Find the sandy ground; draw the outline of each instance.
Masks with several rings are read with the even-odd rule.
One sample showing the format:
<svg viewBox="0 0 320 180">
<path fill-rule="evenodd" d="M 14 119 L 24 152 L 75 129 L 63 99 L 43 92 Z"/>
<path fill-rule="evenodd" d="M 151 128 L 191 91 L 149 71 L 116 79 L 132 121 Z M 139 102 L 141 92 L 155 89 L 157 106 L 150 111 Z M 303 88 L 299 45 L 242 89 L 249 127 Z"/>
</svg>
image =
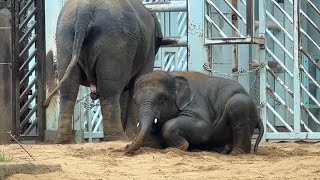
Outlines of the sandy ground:
<svg viewBox="0 0 320 180">
<path fill-rule="evenodd" d="M 261 143 L 258 156 L 253 154 L 236 156 L 224 155 L 212 152 L 199 151 L 197 152 L 185 152 L 175 149 L 170 148 L 162 150 L 147 148 L 142 148 L 136 156 L 127 156 L 122 152 L 127 142 L 105 142 L 101 143 L 92 143 L 68 145 L 43 144 L 31 145 L 26 145 L 27 150 L 35 157 L 36 161 L 33 161 L 17 144 L 5 145 L 0 145 L 0 150 L 12 156 L 13 160 L 9 163 L 0 163 L 0 164 L 10 166 L 15 163 L 43 164 L 57 166 L 61 166 L 60 171 L 58 167 L 50 173 L 44 169 L 45 174 L 41 174 L 41 168 L 33 174 L 15 174 L 7 178 L 12 180 L 21 179 L 25 180 L 44 179 L 149 179 L 173 179 L 177 180 L 198 179 L 291 179 L 320 179 L 320 143 Z"/>
</svg>

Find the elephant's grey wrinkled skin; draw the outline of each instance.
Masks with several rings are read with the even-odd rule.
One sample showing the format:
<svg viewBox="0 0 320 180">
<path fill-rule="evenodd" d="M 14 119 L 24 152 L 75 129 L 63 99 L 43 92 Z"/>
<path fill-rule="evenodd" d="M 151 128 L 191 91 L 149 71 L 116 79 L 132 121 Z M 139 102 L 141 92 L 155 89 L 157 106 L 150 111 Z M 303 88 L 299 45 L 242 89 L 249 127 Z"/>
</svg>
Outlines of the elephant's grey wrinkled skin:
<svg viewBox="0 0 320 180">
<path fill-rule="evenodd" d="M 158 134 L 161 134 L 167 146 L 179 148 L 185 150 L 192 148 L 215 149 L 223 149 L 219 151 L 226 154 L 230 153 L 234 155 L 238 154 L 249 153 L 251 149 L 251 139 L 255 128 L 259 128 L 259 135 L 255 143 L 254 152 L 257 153 L 258 145 L 264 132 L 262 122 L 258 117 L 257 109 L 253 101 L 243 87 L 237 82 L 232 80 L 216 77 L 212 77 L 196 72 L 173 72 L 156 71 L 144 75 L 137 80 L 135 88 L 134 99 L 138 106 L 139 112 L 139 121 L 140 133 L 133 143 L 127 146 L 125 151 L 128 153 L 133 153 L 143 145 L 145 138 L 149 136 L 150 132 L 158 129 Z"/>
<path fill-rule="evenodd" d="M 156 18 L 147 10 L 140 0 L 68 0 L 60 12 L 57 24 L 56 38 L 57 52 L 57 66 L 59 82 L 57 86 L 51 93 L 46 100 L 43 105 L 47 106 L 55 93 L 60 89 L 60 110 L 57 139 L 57 143 L 69 143 L 74 141 L 71 129 L 72 126 L 71 119 L 80 83 L 86 86 L 95 85 L 100 96 L 100 102 L 102 110 L 104 130 L 104 140 L 127 140 L 128 138 L 124 131 L 120 116 L 120 97 L 126 85 L 129 96 L 133 94 L 133 90 L 130 85 L 140 76 L 153 70 L 155 55 L 159 47 L 162 37 L 161 30 Z M 131 136 L 135 135 L 136 124 L 135 117 L 130 116 L 127 123 L 125 124 L 127 133 Z M 124 110 L 124 114 L 128 112 L 134 115 L 135 109 L 133 100 L 129 97 L 129 102 L 125 102 L 124 106 L 129 108 Z"/>
</svg>

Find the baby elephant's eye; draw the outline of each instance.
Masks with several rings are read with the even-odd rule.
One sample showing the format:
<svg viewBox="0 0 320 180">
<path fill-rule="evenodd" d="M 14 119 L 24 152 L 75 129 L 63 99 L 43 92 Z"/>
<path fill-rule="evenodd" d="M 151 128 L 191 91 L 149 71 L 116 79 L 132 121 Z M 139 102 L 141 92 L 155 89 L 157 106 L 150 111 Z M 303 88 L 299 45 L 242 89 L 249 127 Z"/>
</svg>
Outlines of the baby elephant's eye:
<svg viewBox="0 0 320 180">
<path fill-rule="evenodd" d="M 159 100 L 162 105 L 166 100 L 166 97 L 164 96 L 160 96 Z"/>
</svg>

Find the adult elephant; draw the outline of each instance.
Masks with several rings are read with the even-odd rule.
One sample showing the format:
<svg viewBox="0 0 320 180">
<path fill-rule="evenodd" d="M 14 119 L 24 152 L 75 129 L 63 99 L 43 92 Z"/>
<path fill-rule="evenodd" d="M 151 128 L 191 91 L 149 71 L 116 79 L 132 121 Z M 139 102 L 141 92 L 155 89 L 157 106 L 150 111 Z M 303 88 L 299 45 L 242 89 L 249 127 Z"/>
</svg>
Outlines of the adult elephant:
<svg viewBox="0 0 320 180">
<path fill-rule="evenodd" d="M 155 55 L 160 45 L 162 35 L 159 23 L 154 15 L 147 10 L 140 0 L 98 0 L 94 1 L 82 0 L 68 0 L 60 12 L 58 19 L 56 33 L 57 57 L 57 66 L 59 82 L 56 87 L 50 94 L 43 105 L 47 107 L 53 95 L 60 89 L 60 108 L 57 139 L 57 143 L 63 143 L 74 142 L 71 120 L 76 99 L 78 93 L 79 85 L 90 86 L 93 99 L 100 98 L 100 102 L 102 110 L 104 133 L 104 140 L 123 140 L 128 138 L 123 129 L 120 118 L 120 105 L 119 101 L 121 94 L 126 86 L 131 97 L 133 93 L 133 89 L 130 85 L 140 76 L 153 70 Z M 128 112 L 134 112 L 134 104 L 131 99 L 128 106 Z M 127 128 L 133 131 L 136 122 L 127 122 Z"/>
<path fill-rule="evenodd" d="M 212 77 L 196 72 L 173 72 L 156 71 L 144 75 L 137 80 L 135 87 L 134 99 L 138 106 L 139 112 L 139 122 L 140 132 L 136 140 L 126 147 L 126 153 L 132 153 L 138 149 L 143 145 L 145 138 L 149 136 L 151 131 L 153 135 L 160 133 L 167 146 L 174 147 L 187 151 L 188 147 L 195 148 L 205 148 L 220 149 L 220 153 L 227 153 L 235 154 L 249 153 L 251 149 L 251 139 L 255 128 L 259 128 L 259 134 L 254 147 L 254 152 L 257 152 L 258 145 L 264 132 L 262 121 L 258 117 L 257 109 L 253 101 L 243 87 L 237 82 L 232 80 L 216 77 Z"/>
</svg>

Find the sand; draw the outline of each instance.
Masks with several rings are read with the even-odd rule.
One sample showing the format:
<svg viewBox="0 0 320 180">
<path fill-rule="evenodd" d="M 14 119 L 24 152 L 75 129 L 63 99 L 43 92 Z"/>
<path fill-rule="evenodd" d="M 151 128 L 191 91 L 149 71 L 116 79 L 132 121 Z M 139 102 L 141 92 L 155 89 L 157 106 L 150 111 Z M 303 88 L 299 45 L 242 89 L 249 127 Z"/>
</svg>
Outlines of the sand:
<svg viewBox="0 0 320 180">
<path fill-rule="evenodd" d="M 25 167 L 29 164 L 44 165 L 48 165 L 48 168 L 38 166 L 38 171 L 30 171 L 31 174 L 21 174 L 27 172 L 22 172 L 12 175 L 6 178 L 13 180 L 20 179 L 27 180 L 46 179 L 121 179 L 173 179 L 177 180 L 200 179 L 293 179 L 320 179 L 320 143 L 291 142 L 289 143 L 275 143 L 265 142 L 260 144 L 258 155 L 251 154 L 236 156 L 218 154 L 218 153 L 204 151 L 186 152 L 171 148 L 161 150 L 149 148 L 142 148 L 135 156 L 128 156 L 123 153 L 123 149 L 128 142 L 102 142 L 100 143 L 93 143 L 66 145 L 47 144 L 25 145 L 29 152 L 35 157 L 36 161 L 32 160 L 17 144 L 4 145 L 0 145 L 0 150 L 12 156 L 13 160 L 9 163 L 0 163 L 0 171 L 2 166 L 10 166 L 14 168 L 13 164 L 26 163 Z"/>
</svg>

